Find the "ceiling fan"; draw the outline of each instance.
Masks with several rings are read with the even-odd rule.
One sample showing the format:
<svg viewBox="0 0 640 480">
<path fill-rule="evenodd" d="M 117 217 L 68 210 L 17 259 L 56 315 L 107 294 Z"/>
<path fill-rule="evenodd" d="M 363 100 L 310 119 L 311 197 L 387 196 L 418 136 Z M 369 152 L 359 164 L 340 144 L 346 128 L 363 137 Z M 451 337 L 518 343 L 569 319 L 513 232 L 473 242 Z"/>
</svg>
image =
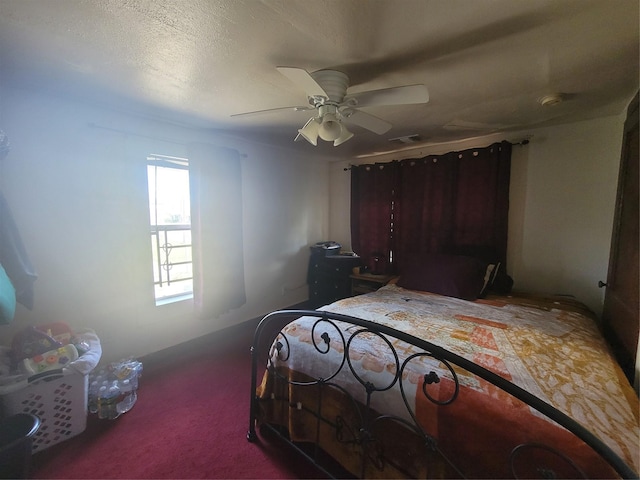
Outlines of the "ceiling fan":
<svg viewBox="0 0 640 480">
<path fill-rule="evenodd" d="M 353 133 L 349 131 L 345 124 L 357 125 L 380 135 L 384 134 L 392 127 L 390 123 L 373 115 L 363 112 L 359 108 L 365 107 L 427 103 L 429 99 L 428 91 L 425 85 L 419 84 L 348 94 L 349 78 L 345 73 L 334 70 L 321 70 L 311 73 L 301 68 L 291 67 L 276 67 L 278 71 L 306 92 L 309 105 L 286 107 L 236 114 L 231 116 L 254 115 L 284 110 L 301 111 L 315 111 L 314 115 L 298 131 L 295 142 L 303 138 L 316 147 L 318 138 L 327 141 L 332 141 L 334 146 L 340 145 L 353 137 Z"/>
</svg>

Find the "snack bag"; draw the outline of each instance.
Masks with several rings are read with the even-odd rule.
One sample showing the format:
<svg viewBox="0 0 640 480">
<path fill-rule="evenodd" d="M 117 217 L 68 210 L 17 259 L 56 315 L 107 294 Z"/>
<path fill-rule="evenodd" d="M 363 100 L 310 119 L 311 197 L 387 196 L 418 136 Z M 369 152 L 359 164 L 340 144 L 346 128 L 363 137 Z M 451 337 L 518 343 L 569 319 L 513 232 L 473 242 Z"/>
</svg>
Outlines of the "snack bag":
<svg viewBox="0 0 640 480">
<path fill-rule="evenodd" d="M 19 332 L 14 336 L 11 349 L 14 362 L 18 363 L 24 359 L 34 357 L 45 353 L 49 351 L 64 346 L 60 342 L 33 326 L 30 326 Z"/>
</svg>

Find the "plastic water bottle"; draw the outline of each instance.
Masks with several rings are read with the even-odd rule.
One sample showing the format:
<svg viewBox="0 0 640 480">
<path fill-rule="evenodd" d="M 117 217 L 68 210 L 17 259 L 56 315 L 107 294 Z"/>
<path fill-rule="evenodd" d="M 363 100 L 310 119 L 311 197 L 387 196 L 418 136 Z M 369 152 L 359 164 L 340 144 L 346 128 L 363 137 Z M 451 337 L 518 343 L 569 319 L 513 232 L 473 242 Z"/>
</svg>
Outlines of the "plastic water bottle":
<svg viewBox="0 0 640 480">
<path fill-rule="evenodd" d="M 93 380 L 89 386 L 88 397 L 88 409 L 90 413 L 97 413 L 98 409 L 99 388 L 100 386 L 98 380 Z"/>
<path fill-rule="evenodd" d="M 98 400 L 98 417 L 101 419 L 116 419 L 120 414 L 117 409 L 117 405 L 120 395 L 120 391 L 116 382 L 112 382 L 108 387 L 104 385 L 100 387 L 100 394 Z"/>
<path fill-rule="evenodd" d="M 106 385 L 101 385 L 98 390 L 96 398 L 96 411 L 100 419 L 106 418 L 106 409 L 104 403 L 106 400 L 106 389 L 107 389 Z"/>
<path fill-rule="evenodd" d="M 138 379 L 142 372 L 142 363 L 132 359 L 126 359 L 120 362 L 116 362 L 91 373 L 88 392 L 88 405 L 90 413 L 97 413 L 100 419 L 114 419 L 127 412 L 133 407 L 137 400 Z"/>
<path fill-rule="evenodd" d="M 137 378 L 135 384 L 129 379 L 125 379 L 119 383 L 120 390 L 124 398 L 116 405 L 117 411 L 120 414 L 128 412 L 133 407 L 137 400 L 137 394 L 136 390 L 137 384 Z"/>
</svg>

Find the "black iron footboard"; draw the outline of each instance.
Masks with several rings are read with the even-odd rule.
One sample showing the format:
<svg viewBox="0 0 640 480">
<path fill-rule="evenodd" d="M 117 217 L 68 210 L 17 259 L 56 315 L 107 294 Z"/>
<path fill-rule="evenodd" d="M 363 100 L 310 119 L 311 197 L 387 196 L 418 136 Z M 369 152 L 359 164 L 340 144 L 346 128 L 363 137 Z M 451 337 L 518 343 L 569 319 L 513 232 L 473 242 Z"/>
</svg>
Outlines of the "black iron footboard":
<svg viewBox="0 0 640 480">
<path fill-rule="evenodd" d="M 354 474 L 361 477 L 367 476 L 367 462 L 375 463 L 381 461 L 375 453 L 376 440 L 387 428 L 380 425 L 384 422 L 392 422 L 405 428 L 421 441 L 427 450 L 443 458 L 451 475 L 457 477 L 468 476 L 456 464 L 457 458 L 449 458 L 439 449 L 438 440 L 422 427 L 405 393 L 405 369 L 407 364 L 418 357 L 430 357 L 446 367 L 448 378 L 453 380 L 455 387 L 446 400 L 433 398 L 429 390 L 441 380 L 436 372 L 427 370 L 421 378 L 421 393 L 433 403 L 447 405 L 457 401 L 461 390 L 457 372 L 462 369 L 494 385 L 511 396 L 523 402 L 564 428 L 580 439 L 622 478 L 638 478 L 638 474 L 623 461 L 612 449 L 579 423 L 543 400 L 489 370 L 434 344 L 389 327 L 353 317 L 324 311 L 283 310 L 274 312 L 264 317 L 257 327 L 251 349 L 252 361 L 250 414 L 248 440 L 253 441 L 257 439 L 256 426 L 259 419 L 260 399 L 256 392 L 259 382 L 259 370 L 263 368 L 267 350 L 275 348 L 278 359 L 284 361 L 289 353 L 287 336 L 281 332 L 285 326 L 300 317 L 315 317 L 313 346 L 318 355 L 324 355 L 332 348 L 342 352 L 343 358 L 333 373 L 320 378 L 296 379 L 280 374 L 269 357 L 267 367 L 270 373 L 289 386 L 282 391 L 287 392 L 289 388 L 315 388 L 320 393 L 325 386 L 338 390 L 347 397 L 350 404 L 357 405 L 358 425 L 343 426 L 338 417 L 324 418 L 320 409 L 321 399 L 314 408 L 318 412 L 311 412 L 319 423 L 330 423 L 339 436 L 349 436 L 348 446 L 362 449 L 360 470 Z M 514 478 L 520 477 L 519 463 L 527 456 L 527 462 L 539 462 L 534 469 L 541 478 L 557 478 L 556 465 L 564 464 L 561 475 L 566 476 L 568 471 L 577 478 L 586 478 L 588 474 L 568 454 L 542 442 L 523 442 L 513 448 L 504 460 Z M 350 350 L 353 339 L 362 335 L 374 336 L 386 344 L 396 361 L 395 373 L 390 383 L 382 385 L 363 379 L 353 365 Z M 394 386 L 408 410 L 404 417 L 376 411 L 371 406 L 372 399 L 381 392 L 389 391 Z M 346 372 L 353 376 L 362 389 L 358 401 L 334 380 L 339 372 Z M 321 456 L 317 451 L 304 448 L 296 442 L 289 442 L 330 477 L 336 474 L 320 465 Z M 388 339 L 398 339 L 418 348 L 418 354 L 400 355 Z M 289 441 L 287 430 L 261 421 L 259 426 L 272 430 Z M 347 335 L 337 322 L 351 324 Z M 283 402 L 291 408 L 297 408 L 285 398 Z M 546 464 L 548 458 L 554 459 Z"/>
</svg>

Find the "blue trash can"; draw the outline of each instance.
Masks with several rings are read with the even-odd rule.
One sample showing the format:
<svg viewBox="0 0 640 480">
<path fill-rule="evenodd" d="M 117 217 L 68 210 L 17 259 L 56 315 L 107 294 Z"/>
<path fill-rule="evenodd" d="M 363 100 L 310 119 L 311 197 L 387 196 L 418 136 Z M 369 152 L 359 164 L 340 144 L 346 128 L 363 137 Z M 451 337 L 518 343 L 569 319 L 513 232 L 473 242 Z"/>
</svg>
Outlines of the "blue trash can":
<svg viewBox="0 0 640 480">
<path fill-rule="evenodd" d="M 30 473 L 32 452 L 32 441 L 33 437 L 39 429 L 41 421 L 36 415 L 24 413 L 19 413 L 0 420 L 0 478 L 28 478 Z"/>
</svg>

